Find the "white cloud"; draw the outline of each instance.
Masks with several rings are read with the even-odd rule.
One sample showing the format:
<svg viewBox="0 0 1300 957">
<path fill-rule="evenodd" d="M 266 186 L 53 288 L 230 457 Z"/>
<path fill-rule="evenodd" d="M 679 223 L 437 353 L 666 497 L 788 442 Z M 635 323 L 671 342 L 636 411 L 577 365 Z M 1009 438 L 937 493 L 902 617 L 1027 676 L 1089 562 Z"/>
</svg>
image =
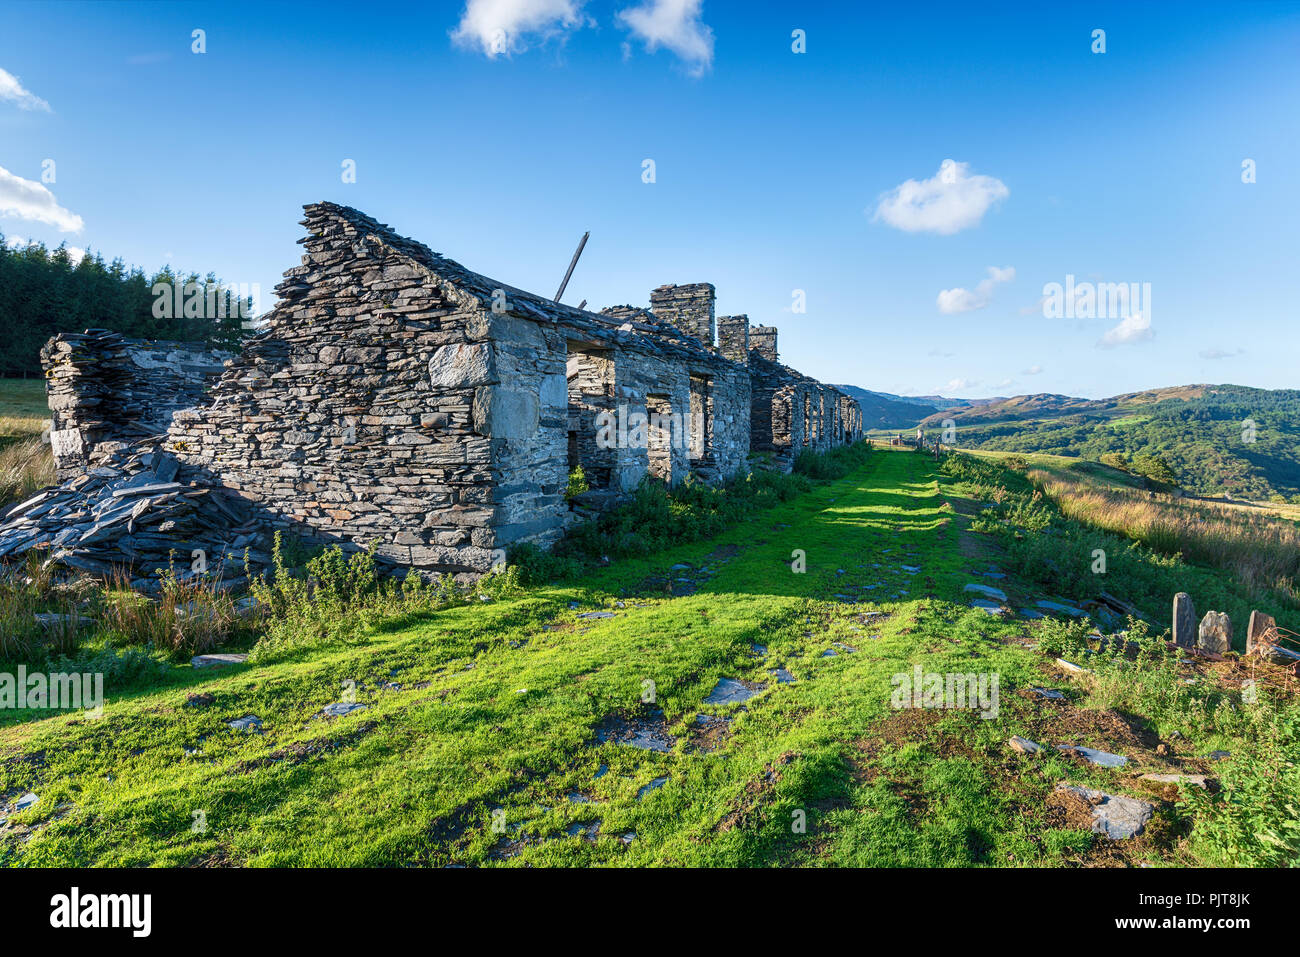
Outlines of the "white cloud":
<svg viewBox="0 0 1300 957">
<path fill-rule="evenodd" d="M 1244 353 L 1245 349 L 1227 350 L 1215 347 L 1210 349 L 1202 350 L 1199 354 L 1200 358 L 1210 360 L 1216 360 L 1235 357 Z"/>
<path fill-rule="evenodd" d="M 949 235 L 979 224 L 983 216 L 993 204 L 1009 196 L 1009 187 L 994 177 L 970 174 L 968 163 L 944 160 L 935 176 L 923 181 L 909 180 L 880 197 L 873 218 L 906 232 L 930 232 Z"/>
<path fill-rule="evenodd" d="M 1041 374 L 1044 371 L 1042 366 L 1035 364 L 1024 370 L 1020 374 L 1028 376 Z"/>
<path fill-rule="evenodd" d="M 622 10 L 616 15 L 619 22 L 645 43 L 647 50 L 651 52 L 663 47 L 677 55 L 687 66 L 691 75 L 700 77 L 711 67 L 714 53 L 714 35 L 711 28 L 700 20 L 702 0 L 646 0 L 641 5 Z"/>
<path fill-rule="evenodd" d="M 1118 345 L 1132 343 L 1149 339 L 1153 336 L 1150 326 L 1150 320 L 1141 313 L 1133 313 L 1126 317 L 1116 326 L 1106 332 L 1102 339 L 1098 341 L 1097 346 L 1103 348 L 1108 348 Z"/>
<path fill-rule="evenodd" d="M 489 57 L 513 54 L 527 49 L 529 42 L 539 42 L 574 31 L 588 22 L 581 12 L 585 0 L 468 0 L 461 21 L 451 35 L 454 42 L 462 46 L 477 47 Z"/>
<path fill-rule="evenodd" d="M 981 281 L 973 291 L 961 287 L 943 290 L 938 294 L 937 303 L 940 312 L 946 314 L 956 314 L 984 308 L 990 304 L 994 287 L 998 284 L 1012 280 L 1015 276 L 1015 267 L 988 267 L 989 277 Z"/>
<path fill-rule="evenodd" d="M 1001 380 L 994 385 L 994 388 L 1003 388 L 1008 387 L 1014 384 L 1014 380 L 1010 378 L 1006 378 Z"/>
<path fill-rule="evenodd" d="M 979 385 L 979 381 L 962 378 L 953 378 L 947 384 L 946 391 L 960 391 L 974 388 Z"/>
<path fill-rule="evenodd" d="M 51 108 L 47 102 L 24 88 L 19 79 L 0 67 L 0 100 L 12 102 L 21 110 L 51 112 Z"/>
<path fill-rule="evenodd" d="M 62 232 L 80 232 L 84 225 L 81 217 L 58 205 L 52 193 L 42 184 L 19 177 L 0 166 L 0 216 L 15 216 L 21 219 L 52 225 Z"/>
</svg>

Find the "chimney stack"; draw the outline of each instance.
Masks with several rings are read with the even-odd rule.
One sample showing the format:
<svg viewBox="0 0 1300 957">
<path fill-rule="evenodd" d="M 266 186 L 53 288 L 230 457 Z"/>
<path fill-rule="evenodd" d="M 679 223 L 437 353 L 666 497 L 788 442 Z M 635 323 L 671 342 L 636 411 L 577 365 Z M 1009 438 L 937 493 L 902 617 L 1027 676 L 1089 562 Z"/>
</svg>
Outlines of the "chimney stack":
<svg viewBox="0 0 1300 957">
<path fill-rule="evenodd" d="M 700 340 L 706 347 L 713 348 L 715 333 L 715 287 L 708 282 L 682 285 L 665 285 L 652 290 L 650 297 L 650 309 L 656 319 L 672 324 L 682 331 Z"/>
<path fill-rule="evenodd" d="M 718 350 L 724 357 L 743 364 L 748 364 L 750 344 L 749 333 L 749 321 L 747 315 L 717 317 Z"/>
<path fill-rule="evenodd" d="M 763 358 L 775 363 L 779 361 L 777 346 L 777 327 L 757 325 L 752 327 L 749 331 L 749 338 L 750 348 L 758 351 Z"/>
</svg>

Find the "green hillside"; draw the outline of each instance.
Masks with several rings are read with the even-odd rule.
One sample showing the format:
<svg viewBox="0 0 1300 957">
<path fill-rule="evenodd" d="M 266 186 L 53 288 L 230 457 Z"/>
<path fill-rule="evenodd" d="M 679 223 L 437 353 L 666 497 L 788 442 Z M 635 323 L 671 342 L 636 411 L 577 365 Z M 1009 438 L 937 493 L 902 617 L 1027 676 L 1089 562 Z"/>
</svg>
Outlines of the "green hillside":
<svg viewBox="0 0 1300 957">
<path fill-rule="evenodd" d="M 957 429 L 956 445 L 965 448 L 1024 453 L 1046 453 L 1113 463 L 1156 479 L 1167 478 L 1162 465 L 1183 488 L 1200 495 L 1231 495 L 1255 499 L 1300 498 L 1300 390 L 1261 390 L 1236 385 L 1192 385 L 1091 400 L 1048 394 L 1017 397 L 988 405 L 933 413 L 922 423 L 926 429 L 938 430 L 951 418 Z"/>
<path fill-rule="evenodd" d="M 859 402 L 863 416 L 864 428 L 869 429 L 902 429 L 913 428 L 920 419 L 946 408 L 945 400 L 931 401 L 931 397 L 913 399 L 873 392 L 856 386 L 840 384 L 835 386 Z"/>
</svg>

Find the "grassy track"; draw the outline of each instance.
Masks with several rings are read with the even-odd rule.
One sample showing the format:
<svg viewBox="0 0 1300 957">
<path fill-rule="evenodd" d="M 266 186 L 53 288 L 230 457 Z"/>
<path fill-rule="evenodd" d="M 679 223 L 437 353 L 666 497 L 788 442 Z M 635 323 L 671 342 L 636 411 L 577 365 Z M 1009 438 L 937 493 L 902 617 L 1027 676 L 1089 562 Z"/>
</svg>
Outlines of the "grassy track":
<svg viewBox="0 0 1300 957">
<path fill-rule="evenodd" d="M 972 559 L 932 460 L 909 452 L 881 452 L 862 470 L 703 543 L 605 568 L 576 588 L 543 588 L 516 599 L 413 616 L 381 627 L 361 646 L 312 649 L 285 663 L 212 672 L 177 667 L 157 686 L 111 701 L 100 721 L 64 716 L 0 729 L 0 796 L 33 789 L 40 805 L 14 819 L 31 829 L 24 841 L 0 842 L 0 863 L 23 865 L 591 865 L 1013 865 L 1075 863 L 1097 853 L 1092 836 L 1053 815 L 1047 797 L 1064 777 L 1114 788 L 1117 772 L 1078 766 L 1055 754 L 1029 762 L 1004 748 L 1009 735 L 1071 730 L 1099 748 L 1125 746 L 1139 763 L 1147 752 L 1140 733 L 1117 743 L 1109 711 L 1068 728 L 1023 691 L 1033 684 L 1060 687 L 1080 706 L 1085 694 L 1022 642 L 1027 623 L 990 618 L 959 600 Z M 988 721 L 969 711 L 893 710 L 891 676 L 918 665 L 935 672 L 998 672 L 1001 714 Z M 676 742 L 666 754 L 597 739 L 611 719 L 659 718 Z M 647 597 L 637 585 L 676 563 L 707 568 L 694 595 Z M 744 705 L 702 705 L 721 677 L 766 685 Z M 316 716 L 350 680 L 367 708 L 335 720 Z M 1129 859 L 1168 859 L 1161 825 L 1123 850 Z M 264 721 L 261 734 L 228 730 L 225 722 L 252 714 Z M 187 706 L 187 693 L 213 696 L 206 707 Z M 796 549 L 806 553 L 806 573 L 790 569 Z M 780 667 L 796 680 L 778 685 L 770 672 Z M 595 609 L 613 611 L 611 618 L 579 618 Z M 698 714 L 731 719 L 703 727 Z"/>
</svg>

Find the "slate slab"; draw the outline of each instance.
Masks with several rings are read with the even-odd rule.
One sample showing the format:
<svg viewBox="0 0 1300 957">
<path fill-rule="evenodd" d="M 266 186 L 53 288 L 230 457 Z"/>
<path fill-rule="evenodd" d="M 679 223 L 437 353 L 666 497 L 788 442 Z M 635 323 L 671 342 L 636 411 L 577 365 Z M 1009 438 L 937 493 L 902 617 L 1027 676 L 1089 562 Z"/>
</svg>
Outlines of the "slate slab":
<svg viewBox="0 0 1300 957">
<path fill-rule="evenodd" d="M 236 653 L 234 654 L 218 654 L 200 655 L 192 657 L 191 663 L 194 668 L 218 667 L 230 665 L 246 663 L 248 659 L 248 654 Z"/>
<path fill-rule="evenodd" d="M 1092 807 L 1093 833 L 1103 834 L 1108 840 L 1120 840 L 1130 838 L 1140 834 L 1154 813 L 1154 806 L 1136 799 L 1109 794 L 1079 786 L 1062 783 L 1057 786 L 1058 791 L 1070 793 Z"/>
<path fill-rule="evenodd" d="M 1073 617 L 1084 617 L 1087 613 L 1083 610 L 1073 606 L 1049 600 L 1041 600 L 1035 603 L 1037 607 L 1051 611 L 1067 614 Z"/>
<path fill-rule="evenodd" d="M 1064 745 L 1056 745 L 1057 750 L 1069 754 L 1076 754 L 1082 757 L 1090 763 L 1103 767 L 1112 768 L 1122 768 L 1129 762 L 1126 757 L 1097 749 L 1082 746 Z"/>
<path fill-rule="evenodd" d="M 598 742 L 622 744 L 644 750 L 650 750 L 667 753 L 671 750 L 676 741 L 675 737 L 669 734 L 662 711 L 656 711 L 648 718 L 640 718 L 631 720 L 615 717 L 608 720 L 596 732 Z"/>
<path fill-rule="evenodd" d="M 1197 625 L 1195 607 L 1189 594 L 1181 592 L 1175 595 L 1173 601 L 1173 638 L 1176 645 L 1185 648 L 1195 647 L 1197 632 Z"/>
<path fill-rule="evenodd" d="M 638 801 L 642 799 L 649 793 L 662 787 L 669 779 L 665 776 L 654 779 L 650 782 L 639 789 L 636 798 Z"/>
<path fill-rule="evenodd" d="M 970 583 L 963 587 L 963 592 L 970 592 L 980 594 L 1004 603 L 1007 599 L 1007 596 L 1004 591 L 992 586 L 974 583 Z"/>
<path fill-rule="evenodd" d="M 321 713 L 323 716 L 335 718 L 344 716 L 355 711 L 366 709 L 368 705 L 358 702 L 341 702 L 327 705 L 323 708 Z"/>
<path fill-rule="evenodd" d="M 721 678 L 708 697 L 704 699 L 704 704 L 715 705 L 744 702 L 758 694 L 765 688 L 762 684 L 752 688 L 739 680 L 728 678 Z"/>
<path fill-rule="evenodd" d="M 1208 611 L 1202 620 L 1199 627 L 1196 644 L 1199 649 L 1215 654 L 1221 655 L 1231 650 L 1232 638 L 1232 624 L 1228 614 L 1214 611 Z"/>
</svg>

